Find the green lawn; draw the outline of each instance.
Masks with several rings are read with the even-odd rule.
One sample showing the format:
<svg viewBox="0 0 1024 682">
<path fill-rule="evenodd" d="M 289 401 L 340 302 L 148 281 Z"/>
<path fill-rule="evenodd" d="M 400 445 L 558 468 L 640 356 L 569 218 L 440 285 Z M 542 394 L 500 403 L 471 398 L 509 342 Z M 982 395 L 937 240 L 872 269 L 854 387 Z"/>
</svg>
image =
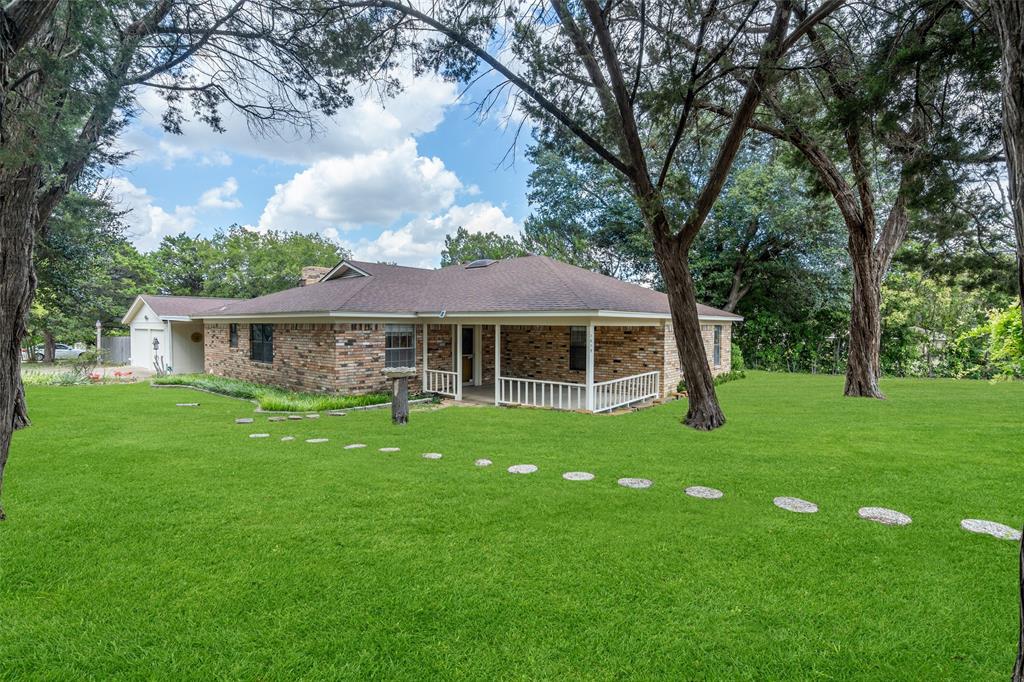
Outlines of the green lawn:
<svg viewBox="0 0 1024 682">
<path fill-rule="evenodd" d="M 392 427 L 386 409 L 297 422 L 234 425 L 233 418 L 252 415 L 251 404 L 196 392 L 139 385 L 29 388 L 34 427 L 15 435 L 5 493 L 9 521 L 0 526 L 0 678 L 464 678 L 1005 680 L 1009 675 L 1017 643 L 1016 544 L 960 531 L 965 516 L 1024 524 L 1024 384 L 910 380 L 886 380 L 887 402 L 842 399 L 840 378 L 755 374 L 718 389 L 730 423 L 710 434 L 680 427 L 681 403 L 615 417 L 481 407 L 415 411 L 407 428 Z M 885 527 L 856 518 L 863 505 L 891 506 L 914 517 L 909 527 Z M 821 505 L 818 515 L 792 514 L 771 505 L 776 495 L 800 496 Z M 692 483 L 719 487 L 727 496 L 715 502 L 688 498 L 681 489 Z M 654 488 L 634 491 L 614 484 L 623 475 L 651 478 Z M 513 463 L 536 463 L 539 473 L 515 477 L 504 470 Z M 562 471 L 591 470 L 595 482 L 564 482 Z M 418 457 L 428 450 L 445 453 L 439 462 Z M 472 466 L 479 456 L 495 461 L 489 469 Z M 195 400 L 200 408 L 176 408 L 173 403 Z M 367 443 L 365 450 L 342 450 L 350 442 Z M 306 444 L 310 437 L 329 437 L 329 444 Z M 379 454 L 382 446 L 400 446 L 400 453 Z M 251 432 L 270 432 L 270 439 L 248 439 Z"/>
</svg>

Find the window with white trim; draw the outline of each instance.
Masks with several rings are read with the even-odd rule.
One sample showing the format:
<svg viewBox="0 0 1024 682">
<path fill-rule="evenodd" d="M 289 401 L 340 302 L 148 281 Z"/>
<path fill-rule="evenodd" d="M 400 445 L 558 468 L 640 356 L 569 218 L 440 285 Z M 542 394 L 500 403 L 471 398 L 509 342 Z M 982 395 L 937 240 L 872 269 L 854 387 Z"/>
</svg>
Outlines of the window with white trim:
<svg viewBox="0 0 1024 682">
<path fill-rule="evenodd" d="M 586 371 L 587 365 L 587 327 L 579 326 L 570 327 L 569 365 L 569 369 L 573 371 Z"/>
<path fill-rule="evenodd" d="M 720 366 L 722 363 L 722 325 L 714 325 L 713 336 L 713 362 L 714 366 Z"/>
<path fill-rule="evenodd" d="M 414 325 L 405 325 L 387 324 L 385 328 L 385 368 L 414 368 L 416 356 L 415 329 Z"/>
</svg>

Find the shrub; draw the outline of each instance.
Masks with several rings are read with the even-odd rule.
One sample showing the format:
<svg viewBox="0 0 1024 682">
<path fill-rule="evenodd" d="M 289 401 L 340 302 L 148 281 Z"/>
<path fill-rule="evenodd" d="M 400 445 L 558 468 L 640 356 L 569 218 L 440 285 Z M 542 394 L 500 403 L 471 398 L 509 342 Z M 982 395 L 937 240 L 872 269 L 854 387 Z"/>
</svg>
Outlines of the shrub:
<svg viewBox="0 0 1024 682">
<path fill-rule="evenodd" d="M 741 371 L 746 369 L 745 362 L 740 347 L 734 343 L 731 346 L 731 365 L 732 369 Z"/>
<path fill-rule="evenodd" d="M 189 386 L 225 396 L 255 401 L 261 409 L 269 411 L 302 412 L 312 412 L 335 409 L 344 409 L 385 403 L 390 402 L 391 396 L 387 393 L 380 393 L 346 396 L 295 392 L 275 387 L 234 379 L 203 374 L 192 375 L 170 375 L 154 378 L 153 385 Z"/>
<path fill-rule="evenodd" d="M 745 372 L 741 369 L 734 369 L 729 372 L 719 374 L 713 378 L 714 385 L 717 386 L 728 382 L 745 378 Z M 685 380 L 680 380 L 677 386 L 677 391 L 681 393 L 686 391 L 686 387 Z"/>
</svg>

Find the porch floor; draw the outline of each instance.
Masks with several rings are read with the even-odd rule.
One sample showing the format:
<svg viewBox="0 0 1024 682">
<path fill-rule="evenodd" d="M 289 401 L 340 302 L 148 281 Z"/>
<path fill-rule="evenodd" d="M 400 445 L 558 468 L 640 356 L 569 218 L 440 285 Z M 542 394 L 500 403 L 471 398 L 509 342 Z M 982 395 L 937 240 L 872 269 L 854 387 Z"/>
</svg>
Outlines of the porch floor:
<svg viewBox="0 0 1024 682">
<path fill-rule="evenodd" d="M 470 384 L 464 384 L 462 394 L 462 402 L 467 402 L 477 404 L 483 404 L 494 405 L 495 385 L 492 383 L 479 386 L 474 386 Z M 586 410 L 585 397 L 578 400 L 571 398 L 568 394 L 564 397 L 565 405 L 563 409 L 576 410 Z"/>
</svg>

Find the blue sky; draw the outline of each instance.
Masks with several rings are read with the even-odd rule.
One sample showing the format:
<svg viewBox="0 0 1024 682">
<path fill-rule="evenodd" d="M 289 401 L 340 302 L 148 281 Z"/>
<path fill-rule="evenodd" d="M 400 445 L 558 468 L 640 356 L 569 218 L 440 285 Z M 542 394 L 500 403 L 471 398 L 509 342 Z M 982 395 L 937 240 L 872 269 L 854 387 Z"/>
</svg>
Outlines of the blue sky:
<svg viewBox="0 0 1024 682">
<path fill-rule="evenodd" d="M 358 258 L 429 267 L 437 266 L 444 236 L 462 225 L 471 230 L 517 234 L 528 212 L 526 182 L 530 167 L 522 153 L 529 136 L 524 130 L 513 168 L 501 160 L 512 141 L 514 122 L 507 130 L 496 116 L 479 122 L 468 97 L 459 102 L 457 87 L 430 77 L 407 81 L 405 92 L 387 103 L 362 95 L 354 106 L 321 123 L 323 131 L 314 138 L 288 130 L 269 138 L 252 137 L 241 118 L 225 111 L 226 134 L 217 134 L 198 123 L 186 123 L 184 136 L 166 135 L 158 126 L 163 102 L 151 91 L 138 92 L 143 113 L 124 134 L 119 146 L 134 153 L 130 160 L 110 174 L 109 195 L 127 214 L 133 241 L 144 251 L 153 250 L 164 236 L 181 233 L 210 234 L 214 229 L 237 223 L 259 230 L 276 229 L 319 233 L 344 245 Z"/>
</svg>

